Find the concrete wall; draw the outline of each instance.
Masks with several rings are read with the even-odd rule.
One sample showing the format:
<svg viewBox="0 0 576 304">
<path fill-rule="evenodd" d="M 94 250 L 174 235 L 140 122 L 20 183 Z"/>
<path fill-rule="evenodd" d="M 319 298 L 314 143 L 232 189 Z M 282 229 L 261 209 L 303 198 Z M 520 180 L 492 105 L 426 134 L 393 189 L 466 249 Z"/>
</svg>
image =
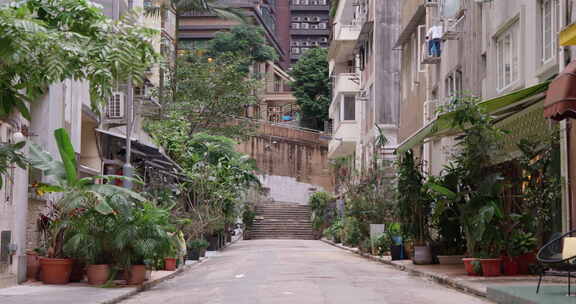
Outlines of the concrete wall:
<svg viewBox="0 0 576 304">
<path fill-rule="evenodd" d="M 332 179 L 327 157 L 328 151 L 327 142 L 323 141 L 318 133 L 288 128 L 262 123 L 257 135 L 239 144 L 237 150 L 255 159 L 261 174 L 264 186 L 270 188 L 270 195 L 273 200 L 306 203 L 311 188 L 323 189 L 327 191 L 332 191 Z"/>
</svg>

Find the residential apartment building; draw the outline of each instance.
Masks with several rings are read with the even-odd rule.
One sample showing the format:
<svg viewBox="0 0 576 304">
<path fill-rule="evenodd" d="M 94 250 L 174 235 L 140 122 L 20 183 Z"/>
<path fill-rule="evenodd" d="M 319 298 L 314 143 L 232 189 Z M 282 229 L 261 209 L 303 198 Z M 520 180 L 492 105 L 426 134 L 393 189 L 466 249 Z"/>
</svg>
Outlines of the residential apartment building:
<svg viewBox="0 0 576 304">
<path fill-rule="evenodd" d="M 290 29 L 290 38 L 289 36 L 290 47 L 289 51 L 290 57 L 290 64 L 294 64 L 308 49 L 318 47 L 327 48 L 329 43 L 330 29 L 330 19 L 329 14 L 330 8 L 330 4 L 328 0 L 290 0 L 290 23 L 285 25 L 279 25 Z M 287 2 L 288 0 L 280 1 L 278 2 Z"/>
<path fill-rule="evenodd" d="M 107 105 L 98 114 L 92 110 L 88 83 L 84 81 L 67 80 L 51 85 L 44 96 L 30 105 L 31 120 L 29 121 L 18 115 L 0 123 L 0 141 L 5 142 L 13 142 L 27 138 L 56 157 L 60 154 L 53 135 L 54 129 L 65 128 L 68 132 L 78 159 L 80 176 L 93 176 L 105 173 L 121 174 L 126 158 L 127 119 L 131 116 L 133 123 L 131 135 L 132 157 L 131 161 L 136 174 L 146 179 L 148 187 L 169 183 L 176 178 L 177 165 L 173 163 L 142 129 L 144 117 L 159 110 L 159 104 L 151 97 L 150 90 L 159 85 L 160 77 L 158 67 L 152 67 L 147 75 L 143 85 L 139 87 L 131 87 L 125 82 L 119 82 Z M 48 180 L 36 169 L 22 169 L 14 167 L 4 178 L 5 182 L 0 192 L 0 283 L 0 287 L 8 286 L 26 280 L 26 250 L 37 248 L 42 240 L 37 225 L 38 216 L 58 197 L 51 194 L 38 195 L 30 185 Z M 142 10 L 145 3 L 141 0 L 97 0 L 106 16 L 116 20 L 133 8 Z M 171 24 L 166 18 L 174 18 L 168 14 L 160 18 L 140 16 L 139 22 L 162 32 L 153 42 L 157 52 L 161 50 L 162 41 L 173 39 L 175 28 L 162 28 Z"/>
<path fill-rule="evenodd" d="M 351 157 L 356 168 L 362 171 L 368 168 L 375 157 L 393 159 L 394 148 L 397 144 L 400 72 L 400 52 L 393 50 L 393 45 L 399 33 L 400 11 L 400 1 L 388 0 L 384 3 L 372 0 L 357 1 L 341 0 L 336 8 L 332 26 L 333 33 L 329 51 L 330 69 L 333 86 L 330 113 L 332 128 L 332 139 L 329 146 L 329 158 L 334 159 L 344 157 Z M 376 138 L 380 135 L 386 136 L 387 142 L 384 147 L 376 147 Z"/>
<path fill-rule="evenodd" d="M 544 100 L 549 83 L 563 68 L 570 59 L 570 54 L 558 44 L 557 33 L 574 20 L 572 16 L 573 1 L 559 0 L 526 0 L 504 1 L 445 0 L 441 1 L 408 0 L 402 3 L 402 30 L 396 45 L 402 54 L 401 81 L 401 93 L 398 154 L 412 148 L 424 162 L 426 171 L 434 175 L 440 174 L 455 150 L 454 136 L 458 134 L 451 127 L 450 109 L 456 99 L 472 96 L 478 100 L 479 106 L 493 116 L 498 127 L 508 131 L 502 142 L 502 150 L 495 166 L 506 175 L 522 175 L 513 161 L 522 155 L 518 145 L 522 139 L 543 140 L 558 126 L 544 118 Z M 563 202 L 557 202 L 554 231 L 560 231 L 574 226 L 567 215 L 574 209 L 566 197 Z M 562 167 L 558 162 L 556 170 L 559 176 L 568 177 L 567 154 L 564 149 Z M 438 38 L 439 49 L 429 43 L 432 38 Z"/>
</svg>

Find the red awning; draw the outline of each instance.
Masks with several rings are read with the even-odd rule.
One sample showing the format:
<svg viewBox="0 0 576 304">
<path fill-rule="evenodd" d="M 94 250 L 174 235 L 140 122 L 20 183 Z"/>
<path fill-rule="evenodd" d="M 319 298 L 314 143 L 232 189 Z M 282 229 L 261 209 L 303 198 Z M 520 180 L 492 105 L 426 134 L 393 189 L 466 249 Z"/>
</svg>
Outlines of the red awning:
<svg viewBox="0 0 576 304">
<path fill-rule="evenodd" d="M 551 82 L 547 94 L 544 106 L 544 115 L 546 118 L 550 118 L 554 120 L 562 120 L 568 118 L 576 119 L 576 60 L 573 60 L 558 77 Z"/>
</svg>

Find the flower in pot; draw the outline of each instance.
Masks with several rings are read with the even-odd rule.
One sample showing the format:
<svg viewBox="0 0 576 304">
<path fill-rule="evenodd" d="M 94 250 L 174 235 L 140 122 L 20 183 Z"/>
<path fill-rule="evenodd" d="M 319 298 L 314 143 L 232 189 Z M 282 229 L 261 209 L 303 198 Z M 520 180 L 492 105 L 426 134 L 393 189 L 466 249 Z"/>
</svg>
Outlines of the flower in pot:
<svg viewBox="0 0 576 304">
<path fill-rule="evenodd" d="M 405 258 L 404 254 L 403 245 L 403 240 L 401 230 L 401 225 L 398 223 L 393 223 L 388 226 L 387 234 L 389 239 L 390 249 L 391 256 L 392 260 L 400 260 Z"/>
</svg>

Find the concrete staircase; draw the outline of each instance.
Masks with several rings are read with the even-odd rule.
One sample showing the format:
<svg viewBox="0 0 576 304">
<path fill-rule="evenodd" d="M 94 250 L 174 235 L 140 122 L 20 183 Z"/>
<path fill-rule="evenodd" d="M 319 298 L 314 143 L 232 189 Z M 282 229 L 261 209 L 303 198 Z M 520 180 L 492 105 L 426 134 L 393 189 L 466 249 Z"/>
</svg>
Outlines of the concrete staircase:
<svg viewBox="0 0 576 304">
<path fill-rule="evenodd" d="M 250 239 L 303 239 L 310 240 L 314 239 L 313 230 L 311 224 L 311 214 L 308 206 L 294 203 L 276 202 L 273 202 L 260 205 L 256 209 L 256 218 L 249 234 Z"/>
</svg>

